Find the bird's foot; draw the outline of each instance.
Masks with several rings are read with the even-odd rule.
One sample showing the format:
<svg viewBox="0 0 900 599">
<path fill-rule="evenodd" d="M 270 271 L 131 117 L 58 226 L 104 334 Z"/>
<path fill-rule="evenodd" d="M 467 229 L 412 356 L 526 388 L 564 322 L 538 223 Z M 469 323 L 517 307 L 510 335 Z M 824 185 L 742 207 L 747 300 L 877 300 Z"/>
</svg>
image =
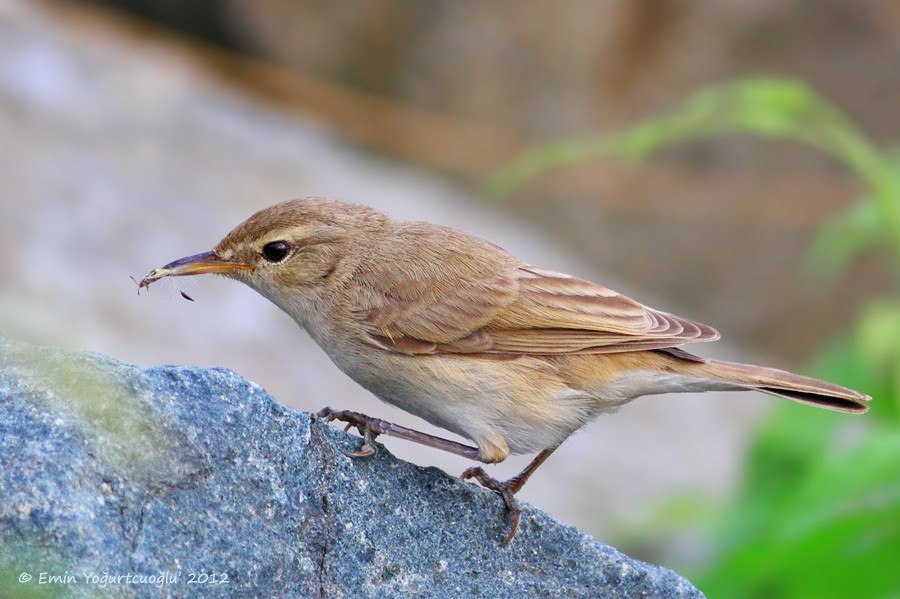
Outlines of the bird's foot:
<svg viewBox="0 0 900 599">
<path fill-rule="evenodd" d="M 336 410 L 326 407 L 319 412 L 318 416 L 328 421 L 339 420 L 347 423 L 345 431 L 355 426 L 365 440 L 359 452 L 353 452 L 346 454 L 352 457 L 363 457 L 372 455 L 377 451 L 373 440 L 380 435 L 386 435 L 400 438 L 445 451 L 471 459 L 479 459 L 479 449 L 450 440 L 442 438 L 359 413 L 347 410 Z"/>
<path fill-rule="evenodd" d="M 349 457 L 355 458 L 372 456 L 378 451 L 374 441 L 377 436 L 386 432 L 381 425 L 386 424 L 384 421 L 356 412 L 348 410 L 333 410 L 330 406 L 318 411 L 317 416 L 323 418 L 326 422 L 339 421 L 346 423 L 345 432 L 355 426 L 363 439 L 363 443 L 358 451 L 352 452 L 343 452 Z"/>
<path fill-rule="evenodd" d="M 514 496 L 524 483 L 518 476 L 501 482 L 487 474 L 483 468 L 477 466 L 466 469 L 460 477 L 464 480 L 475 478 L 482 486 L 499 494 L 503 500 L 508 512 L 511 523 L 511 529 L 503 541 L 502 545 L 507 545 L 515 536 L 519 527 L 522 511 L 522 507 Z"/>
<path fill-rule="evenodd" d="M 524 485 L 537 468 L 555 451 L 556 447 L 552 447 L 542 451 L 520 472 L 515 476 L 503 482 L 497 480 L 489 475 L 480 467 L 470 467 L 460 475 L 463 480 L 474 478 L 483 486 L 500 494 L 508 510 L 511 521 L 511 529 L 502 544 L 507 545 L 515 536 L 519 527 L 522 512 L 522 508 L 514 496 Z"/>
</svg>

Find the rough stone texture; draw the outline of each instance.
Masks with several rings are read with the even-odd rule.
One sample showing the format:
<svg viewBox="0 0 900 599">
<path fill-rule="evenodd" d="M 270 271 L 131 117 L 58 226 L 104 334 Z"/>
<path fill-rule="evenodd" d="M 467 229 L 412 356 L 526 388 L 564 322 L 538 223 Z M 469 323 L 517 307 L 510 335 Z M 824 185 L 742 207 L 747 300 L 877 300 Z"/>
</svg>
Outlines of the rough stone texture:
<svg viewBox="0 0 900 599">
<path fill-rule="evenodd" d="M 29 592 L 46 591 L 63 596 L 384 597 L 399 594 L 427 597 L 701 597 L 700 593 L 674 572 L 634 560 L 531 507 L 526 509 L 519 535 L 508 548 L 498 544 L 508 526 L 501 503 L 495 495 L 437 470 L 399 461 L 383 449 L 372 458 L 350 459 L 342 452 L 357 448 L 361 441 L 309 415 L 281 406 L 260 387 L 227 370 L 168 367 L 139 369 L 96 354 L 77 354 L 0 340 L 0 596 L 24 596 Z M 60 583 L 40 585 L 41 574 L 63 577 Z"/>
</svg>

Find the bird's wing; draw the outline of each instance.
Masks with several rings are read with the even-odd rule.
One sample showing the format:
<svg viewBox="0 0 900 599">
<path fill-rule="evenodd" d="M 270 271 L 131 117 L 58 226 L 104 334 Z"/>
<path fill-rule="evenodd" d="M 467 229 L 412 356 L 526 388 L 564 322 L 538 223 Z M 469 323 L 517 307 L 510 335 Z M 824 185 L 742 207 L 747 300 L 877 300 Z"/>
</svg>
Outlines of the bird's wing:
<svg viewBox="0 0 900 599">
<path fill-rule="evenodd" d="M 650 308 L 608 288 L 557 272 L 522 265 L 517 273 L 518 297 L 485 328 L 493 340 L 491 351 L 500 352 L 540 354 L 573 353 L 603 353 L 674 347 L 689 342 L 712 341 L 719 337 L 717 331 L 703 324 Z"/>
<path fill-rule="evenodd" d="M 389 256 L 375 255 L 354 279 L 351 310 L 368 335 L 368 340 L 382 347 L 406 353 L 436 353 L 452 346 L 455 354 L 490 350 L 490 342 L 483 330 L 516 299 L 518 292 L 516 277 L 511 276 L 521 263 L 516 258 L 487 241 L 449 228 L 423 223 L 402 223 L 402 229 L 391 239 Z M 404 264 L 414 264 L 416 268 L 403 268 Z"/>
<path fill-rule="evenodd" d="M 519 264 L 504 269 L 502 276 L 491 269 L 461 277 L 453 276 L 452 264 L 443 264 L 451 271 L 430 281 L 418 278 L 412 288 L 401 283 L 395 286 L 405 292 L 396 294 L 384 289 L 367 291 L 366 297 L 357 299 L 356 308 L 371 342 L 383 348 L 409 354 L 447 354 L 542 355 L 580 353 L 605 353 L 676 347 L 684 343 L 716 340 L 719 334 L 710 327 L 647 307 L 605 287 L 560 273 Z"/>
</svg>

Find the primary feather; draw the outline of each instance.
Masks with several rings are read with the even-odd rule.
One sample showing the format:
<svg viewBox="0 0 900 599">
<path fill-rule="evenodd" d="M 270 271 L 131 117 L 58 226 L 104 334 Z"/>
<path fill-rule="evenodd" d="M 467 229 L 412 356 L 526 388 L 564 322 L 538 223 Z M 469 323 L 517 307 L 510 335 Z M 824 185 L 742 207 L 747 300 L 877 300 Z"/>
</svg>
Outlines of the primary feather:
<svg viewBox="0 0 900 599">
<path fill-rule="evenodd" d="M 713 341 L 720 336 L 711 327 L 648 307 L 603 286 L 557 272 L 526 265 L 502 249 L 476 237 L 425 223 L 399 223 L 388 245 L 394 253 L 427 247 L 430 256 L 418 256 L 419 263 L 431 265 L 412 273 L 393 271 L 386 274 L 387 265 L 365 279 L 364 289 L 354 299 L 354 312 L 360 316 L 373 344 L 407 354 L 444 354 L 467 353 L 547 355 L 573 353 L 605 353 L 674 347 L 687 342 Z M 473 262 L 470 255 L 476 250 L 481 259 Z M 435 237 L 423 244 L 422 235 Z"/>
</svg>

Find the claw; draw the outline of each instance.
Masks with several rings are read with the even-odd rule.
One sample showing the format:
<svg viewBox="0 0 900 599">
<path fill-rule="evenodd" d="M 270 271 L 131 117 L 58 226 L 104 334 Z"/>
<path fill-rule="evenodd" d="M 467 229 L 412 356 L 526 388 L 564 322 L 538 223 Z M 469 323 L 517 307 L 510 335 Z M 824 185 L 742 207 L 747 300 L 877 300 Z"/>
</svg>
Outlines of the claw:
<svg viewBox="0 0 900 599">
<path fill-rule="evenodd" d="M 510 543 L 517 533 L 521 519 L 522 509 L 518 501 L 514 496 L 520 486 L 517 478 L 502 482 L 488 475 L 483 468 L 475 466 L 467 469 L 461 474 L 461 479 L 465 480 L 475 478 L 482 486 L 499 494 L 503 500 L 508 512 L 511 523 L 510 530 L 502 542 L 504 546 Z"/>
<path fill-rule="evenodd" d="M 345 432 L 355 426 L 364 439 L 358 451 L 344 453 L 351 458 L 369 457 L 377 452 L 375 438 L 383 434 L 412 441 L 470 459 L 483 461 L 479 448 L 470 446 L 417 431 L 356 412 L 345 410 L 336 410 L 326 407 L 316 414 L 327 422 L 338 420 L 346 423 Z M 541 465 L 556 447 L 542 451 L 521 473 L 503 483 L 491 477 L 480 467 L 469 468 L 462 474 L 461 479 L 474 478 L 485 487 L 500 494 L 508 511 L 511 524 L 510 531 L 502 542 L 504 546 L 510 543 L 518 531 L 522 512 L 522 508 L 514 496 L 522 487 L 537 467 Z"/>
<path fill-rule="evenodd" d="M 357 425 L 360 432 L 363 436 L 364 441 L 359 450 L 354 452 L 344 452 L 348 457 L 355 458 L 367 457 L 373 455 L 377 452 L 377 447 L 374 442 L 375 436 L 371 427 L 367 424 L 363 425 Z M 348 423 L 347 428 L 351 427 Z"/>
<path fill-rule="evenodd" d="M 375 443 L 375 438 L 382 432 L 378 425 L 378 420 L 359 413 L 347 410 L 337 411 L 327 407 L 319 411 L 317 415 L 327 422 L 339 420 L 347 423 L 344 429 L 345 433 L 355 426 L 363 438 L 363 443 L 357 452 L 344 451 L 345 455 L 352 458 L 368 457 L 378 452 Z"/>
<path fill-rule="evenodd" d="M 503 541 L 503 545 L 510 543 L 516 534 L 521 520 L 522 508 L 514 496 L 524 485 L 537 468 L 557 449 L 553 447 L 542 451 L 520 473 L 504 482 L 499 481 L 490 476 L 480 467 L 470 467 L 460 475 L 463 480 L 474 478 L 483 486 L 500 494 L 508 510 L 511 522 L 511 529 Z"/>
</svg>

